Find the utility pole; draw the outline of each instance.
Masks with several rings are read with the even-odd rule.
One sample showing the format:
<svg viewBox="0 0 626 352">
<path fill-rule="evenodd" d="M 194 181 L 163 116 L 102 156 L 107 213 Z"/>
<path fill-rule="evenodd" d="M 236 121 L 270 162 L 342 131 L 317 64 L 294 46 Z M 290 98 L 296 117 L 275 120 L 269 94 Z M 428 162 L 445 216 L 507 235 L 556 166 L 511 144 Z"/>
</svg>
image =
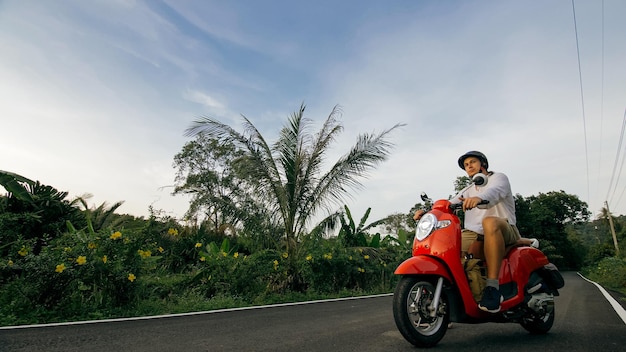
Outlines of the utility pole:
<svg viewBox="0 0 626 352">
<path fill-rule="evenodd" d="M 619 248 L 613 223 L 612 216 L 609 209 L 608 203 L 609 202 L 605 201 L 605 205 L 607 210 L 607 214 L 610 225 L 612 236 L 616 252 L 616 256 L 619 256 Z"/>
</svg>

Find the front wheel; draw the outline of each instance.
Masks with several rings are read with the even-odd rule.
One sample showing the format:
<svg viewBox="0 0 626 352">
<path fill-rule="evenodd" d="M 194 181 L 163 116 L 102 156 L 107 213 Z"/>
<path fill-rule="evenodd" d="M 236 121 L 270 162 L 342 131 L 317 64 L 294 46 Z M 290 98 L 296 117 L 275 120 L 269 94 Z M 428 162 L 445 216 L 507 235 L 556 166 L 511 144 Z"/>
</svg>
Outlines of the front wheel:
<svg viewBox="0 0 626 352">
<path fill-rule="evenodd" d="M 432 312 L 431 302 L 432 304 L 435 294 L 435 286 L 430 282 L 426 281 L 422 281 L 418 278 L 413 276 L 404 276 L 399 281 L 394 292 L 393 305 L 394 320 L 399 330 L 405 339 L 412 344 L 418 347 L 431 347 L 436 345 L 443 337 L 447 331 L 449 319 L 449 313 L 447 308 L 447 304 L 444 294 L 440 298 L 439 307 L 436 312 Z"/>
</svg>

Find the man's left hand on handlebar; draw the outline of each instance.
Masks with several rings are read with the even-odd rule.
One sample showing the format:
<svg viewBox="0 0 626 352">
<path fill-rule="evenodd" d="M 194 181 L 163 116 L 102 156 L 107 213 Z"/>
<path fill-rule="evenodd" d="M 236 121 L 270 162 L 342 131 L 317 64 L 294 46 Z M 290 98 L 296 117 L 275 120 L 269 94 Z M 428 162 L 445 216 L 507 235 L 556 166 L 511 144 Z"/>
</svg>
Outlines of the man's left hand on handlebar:
<svg viewBox="0 0 626 352">
<path fill-rule="evenodd" d="M 476 207 L 478 205 L 483 201 L 481 198 L 477 197 L 471 197 L 469 198 L 460 198 L 460 199 L 463 203 L 463 211 L 469 210 Z"/>
</svg>

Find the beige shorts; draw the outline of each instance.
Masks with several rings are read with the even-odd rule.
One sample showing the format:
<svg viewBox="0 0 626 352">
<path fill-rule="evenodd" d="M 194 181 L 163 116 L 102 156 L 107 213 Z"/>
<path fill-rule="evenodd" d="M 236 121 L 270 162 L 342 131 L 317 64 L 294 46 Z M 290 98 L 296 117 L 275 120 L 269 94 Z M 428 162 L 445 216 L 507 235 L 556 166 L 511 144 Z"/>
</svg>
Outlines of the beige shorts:
<svg viewBox="0 0 626 352">
<path fill-rule="evenodd" d="M 468 252 L 470 245 L 476 240 L 480 241 L 484 241 L 484 235 L 479 234 L 473 231 L 466 229 L 462 229 L 462 252 Z M 519 231 L 515 225 L 509 225 L 503 232 L 505 246 L 508 246 L 517 242 L 521 237 Z"/>
</svg>

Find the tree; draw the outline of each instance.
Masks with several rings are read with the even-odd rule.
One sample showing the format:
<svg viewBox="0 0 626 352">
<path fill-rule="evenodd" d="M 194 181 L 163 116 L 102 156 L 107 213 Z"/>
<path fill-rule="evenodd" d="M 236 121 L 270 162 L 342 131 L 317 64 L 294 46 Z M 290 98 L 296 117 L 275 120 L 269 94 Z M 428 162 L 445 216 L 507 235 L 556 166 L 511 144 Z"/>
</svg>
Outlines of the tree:
<svg viewBox="0 0 626 352">
<path fill-rule="evenodd" d="M 178 169 L 175 181 L 176 185 L 173 194 L 186 194 L 191 195 L 190 205 L 185 217 L 189 219 L 198 219 L 202 222 L 206 221 L 210 223 L 215 234 L 222 233 L 226 229 L 234 229 L 245 216 L 246 212 L 242 210 L 242 205 L 246 204 L 251 200 L 241 185 L 242 180 L 237 176 L 233 167 L 233 161 L 243 156 L 243 152 L 237 149 L 233 143 L 212 138 L 203 134 L 198 134 L 196 139 L 185 144 L 181 152 L 174 157 L 174 167 Z"/>
<path fill-rule="evenodd" d="M 333 164 L 328 171 L 323 172 L 322 167 L 329 147 L 343 128 L 338 120 L 339 108 L 335 106 L 315 136 L 308 132 L 312 121 L 304 117 L 305 105 L 301 105 L 300 109 L 291 115 L 279 134 L 277 141 L 270 146 L 262 135 L 249 119 L 243 116 L 244 132 L 239 132 L 231 127 L 212 118 L 203 117 L 195 121 L 186 131 L 186 136 L 204 136 L 233 144 L 245 152 L 245 157 L 238 159 L 237 167 L 247 177 L 253 195 L 270 210 L 283 229 L 288 254 L 293 257 L 298 238 L 304 231 L 310 218 L 320 210 L 329 210 L 331 206 L 343 201 L 350 190 L 362 188 L 362 183 L 358 180 L 388 157 L 392 143 L 386 140 L 391 131 L 402 125 L 398 124 L 378 134 L 361 134 L 350 151 Z"/>
<path fill-rule="evenodd" d="M 387 216 L 384 221 L 384 226 L 386 233 L 391 234 L 397 234 L 401 231 L 408 232 L 414 232 L 416 227 L 416 222 L 413 218 L 415 211 L 419 209 L 423 209 L 423 205 L 417 203 L 409 212 L 405 214 L 399 213 L 394 213 Z"/>
<path fill-rule="evenodd" d="M 468 177 L 470 176 L 458 176 L 454 183 L 454 186 L 455 192 L 459 192 L 469 185 L 471 181 L 472 180 Z"/>
<path fill-rule="evenodd" d="M 575 250 L 574 246 L 568 236 L 566 230 L 566 226 L 580 224 L 586 222 L 591 214 L 587 208 L 587 204 L 574 195 L 570 195 L 561 190 L 560 192 L 541 193 L 527 198 L 517 195 L 515 200 L 516 206 L 517 225 L 523 237 L 536 237 L 542 241 L 542 249 L 555 264 L 568 268 L 578 268 L 582 262 L 579 251 Z"/>
</svg>

